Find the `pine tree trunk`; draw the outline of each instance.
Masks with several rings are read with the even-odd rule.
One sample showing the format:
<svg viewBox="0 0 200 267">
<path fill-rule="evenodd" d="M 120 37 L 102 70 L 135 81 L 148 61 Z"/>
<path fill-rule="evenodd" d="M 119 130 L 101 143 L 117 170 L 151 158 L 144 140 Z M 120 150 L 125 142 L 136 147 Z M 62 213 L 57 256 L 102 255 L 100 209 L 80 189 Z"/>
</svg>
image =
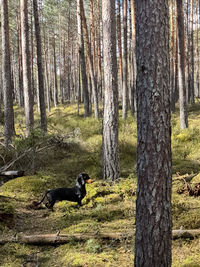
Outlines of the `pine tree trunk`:
<svg viewBox="0 0 200 267">
<path fill-rule="evenodd" d="M 200 96 L 200 92 L 199 77 L 199 30 L 197 30 L 196 33 L 196 89 L 195 87 L 196 91 L 195 89 L 196 95 L 195 95 L 198 99 Z M 198 28 L 199 26 L 198 10 L 198 6 L 196 6 L 196 24 Z M 199 11 L 200 13 L 200 10 Z"/>
<path fill-rule="evenodd" d="M 55 45 L 56 47 L 55 40 L 55 33 L 53 32 L 52 42 L 53 54 L 53 60 L 54 68 L 53 72 L 54 76 L 53 74 L 54 78 L 54 89 L 53 93 L 54 107 L 57 107 L 58 103 L 58 91 L 57 76 L 57 69 L 56 54 L 56 49 Z"/>
<path fill-rule="evenodd" d="M 131 71 L 130 75 L 131 79 L 130 90 L 130 106 L 131 114 L 134 115 L 136 107 L 136 55 L 135 51 L 136 47 L 135 40 L 135 4 L 135 0 L 131 0 L 131 53 L 130 51 L 131 59 L 131 63 L 130 61 L 131 67 Z"/>
<path fill-rule="evenodd" d="M 11 66 L 10 51 L 9 30 L 8 8 L 8 4 L 7 0 L 2 0 L 1 5 L 1 18 L 2 40 L 2 63 L 3 81 L 4 103 L 4 142 L 6 147 L 10 142 L 11 144 L 11 140 L 13 133 L 14 135 L 14 122 L 13 101 L 13 86 L 11 74 Z"/>
<path fill-rule="evenodd" d="M 127 68 L 128 64 L 127 59 L 127 0 L 123 0 L 123 42 L 123 67 L 122 92 L 122 118 L 125 119 L 126 119 L 128 110 L 128 94 L 127 77 Z"/>
<path fill-rule="evenodd" d="M 191 0 L 191 10 L 190 27 L 190 38 L 191 44 L 190 49 L 191 49 L 190 53 L 191 59 L 191 78 L 190 89 L 189 87 L 190 91 L 190 97 L 191 95 L 190 101 L 193 105 L 195 101 L 194 96 L 194 42 L 193 21 L 194 16 L 193 15 L 194 11 L 193 10 L 194 3 L 193 0 Z"/>
<path fill-rule="evenodd" d="M 121 33 L 121 5 L 120 0 L 118 0 L 118 5 L 117 22 L 117 31 L 118 35 L 117 37 L 118 43 L 119 59 L 119 85 L 120 83 L 119 90 L 120 96 L 122 96 L 122 86 L 123 74 L 122 57 L 122 43 L 121 38 L 122 40 Z"/>
<path fill-rule="evenodd" d="M 18 63 L 18 88 L 17 90 L 18 104 L 21 108 L 22 107 L 24 103 L 23 86 L 23 76 L 22 59 L 22 48 L 21 43 L 22 45 L 21 38 L 21 24 L 20 11 L 17 18 L 17 26 L 18 24 L 17 31 L 17 43 L 18 55 L 17 59 Z"/>
<path fill-rule="evenodd" d="M 105 95 L 104 100 L 103 130 L 103 147 L 102 151 L 103 175 L 104 179 L 109 179 L 116 180 L 119 176 L 119 164 L 118 141 L 118 99 L 117 76 L 117 71 L 116 48 L 116 31 L 115 16 L 112 14 L 115 14 L 115 5 L 114 1 L 110 0 L 103 0 L 102 3 L 103 37 L 103 44 L 104 66 Z"/>
<path fill-rule="evenodd" d="M 171 50 L 170 57 L 170 88 L 171 104 L 171 108 L 172 112 L 175 112 L 175 82 L 174 84 L 175 78 L 175 59 L 174 61 L 175 53 L 174 54 L 175 50 L 174 48 L 175 46 L 175 41 L 174 34 L 175 36 L 174 23 L 174 1 L 172 0 L 170 0 L 170 8 L 171 12 L 170 23 L 170 52 Z"/>
<path fill-rule="evenodd" d="M 178 75 L 178 35 L 177 18 L 177 12 L 176 1 L 178 0 L 175 0 L 175 38 L 176 42 L 175 47 L 175 73 L 174 90 L 174 106 L 177 101 L 178 101 L 179 97 L 179 92 Z M 175 110 L 175 105 L 174 108 Z"/>
<path fill-rule="evenodd" d="M 102 98 L 102 77 L 101 60 L 101 30 L 100 32 L 101 26 L 101 19 L 100 4 L 100 0 L 97 0 L 97 89 L 100 95 L 101 100 Z"/>
<path fill-rule="evenodd" d="M 135 250 L 135 266 L 138 267 L 167 267 L 171 266 L 171 246 L 172 230 L 171 207 L 171 158 L 170 113 L 170 86 L 169 35 L 169 7 L 168 0 L 150 1 L 139 0 L 135 2 L 136 18 L 136 44 L 137 66 L 137 131 L 138 135 L 137 166 L 138 183 L 136 207 L 136 227 Z"/>
<path fill-rule="evenodd" d="M 33 7 L 35 23 L 35 33 L 37 48 L 37 58 L 38 76 L 38 81 L 39 99 L 40 114 L 41 122 L 41 129 L 42 129 L 45 134 L 47 130 L 47 129 L 46 110 L 44 94 L 44 79 L 43 72 L 42 53 L 41 41 L 40 28 L 38 14 L 38 7 L 37 0 L 33 0 Z"/>
<path fill-rule="evenodd" d="M 84 116 L 86 117 L 90 116 L 89 99 L 88 87 L 86 71 L 85 58 L 84 48 L 84 44 L 82 28 L 81 15 L 80 4 L 80 0 L 77 0 L 77 23 L 78 41 L 79 51 L 80 59 L 80 63 L 81 81 L 82 89 L 83 93 L 84 109 Z"/>
<path fill-rule="evenodd" d="M 28 26 L 28 18 L 27 1 L 25 0 L 20 0 L 21 20 L 22 40 L 22 53 L 23 73 L 23 78 L 24 98 L 25 109 L 26 127 L 26 133 L 29 135 L 34 123 L 33 106 L 33 97 L 31 89 L 31 70 L 29 45 Z"/>
<path fill-rule="evenodd" d="M 181 129 L 187 128 L 188 126 L 187 106 L 186 101 L 186 93 L 185 74 L 185 46 L 184 29 L 184 25 L 183 8 L 183 4 L 182 0 L 178 0 L 180 1 L 176 1 L 177 9 L 177 19 L 178 35 L 178 39 L 177 37 L 178 43 L 178 74 L 179 88 L 179 92 L 180 112 L 180 125 Z"/>
<path fill-rule="evenodd" d="M 97 86 L 95 78 L 94 68 L 92 59 L 91 46 L 89 41 L 89 37 L 86 20 L 84 11 L 83 0 L 80 0 L 80 4 L 81 18 L 83 23 L 83 27 L 85 34 L 86 39 L 87 51 L 88 55 L 89 69 L 91 80 L 92 89 L 94 104 L 94 110 L 95 118 L 98 119 L 99 117 L 99 108 L 98 101 Z"/>
</svg>

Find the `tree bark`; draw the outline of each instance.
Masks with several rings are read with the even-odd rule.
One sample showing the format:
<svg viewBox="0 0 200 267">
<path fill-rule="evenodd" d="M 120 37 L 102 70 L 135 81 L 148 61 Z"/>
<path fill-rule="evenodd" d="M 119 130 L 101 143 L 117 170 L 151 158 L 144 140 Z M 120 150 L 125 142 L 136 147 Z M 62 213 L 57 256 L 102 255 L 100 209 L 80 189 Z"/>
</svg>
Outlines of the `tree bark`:
<svg viewBox="0 0 200 267">
<path fill-rule="evenodd" d="M 102 76 L 101 59 L 101 15 L 100 0 L 97 0 L 97 89 L 99 93 L 101 100 L 102 98 Z"/>
<path fill-rule="evenodd" d="M 23 76 L 22 59 L 22 48 L 21 43 L 22 45 L 21 38 L 21 23 L 20 12 L 19 10 L 17 17 L 17 46 L 18 54 L 17 58 L 18 64 L 18 85 L 17 92 L 18 104 L 21 108 L 24 104 L 23 85 Z"/>
<path fill-rule="evenodd" d="M 122 84 L 122 118 L 125 119 L 126 119 L 128 110 L 128 94 L 127 77 L 127 68 L 128 64 L 127 59 L 127 0 L 123 0 L 123 67 Z"/>
<path fill-rule="evenodd" d="M 80 0 L 80 5 L 81 17 L 83 24 L 83 28 L 85 33 L 87 49 L 88 56 L 89 68 L 91 80 L 92 88 L 93 97 L 94 101 L 94 108 L 95 118 L 98 119 L 99 117 L 99 108 L 98 101 L 97 84 L 95 78 L 94 68 L 92 59 L 91 46 L 89 40 L 89 36 L 87 26 L 84 9 L 83 2 L 83 0 Z"/>
<path fill-rule="evenodd" d="M 11 66 L 10 51 L 9 30 L 8 6 L 8 4 L 7 0 L 2 0 L 1 5 L 1 18 L 2 40 L 2 63 L 3 81 L 4 103 L 4 140 L 5 146 L 8 146 L 11 142 L 12 136 L 14 133 L 14 122 L 13 101 L 13 86 L 11 74 Z"/>
<path fill-rule="evenodd" d="M 80 4 L 80 0 L 77 0 L 77 26 L 78 42 L 80 59 L 80 63 L 81 81 L 82 89 L 83 93 L 84 109 L 84 116 L 86 117 L 90 116 L 89 99 L 88 87 L 86 71 L 85 59 L 84 46 L 84 42 L 82 28 Z"/>
<path fill-rule="evenodd" d="M 189 89 L 190 93 L 190 101 L 193 105 L 195 101 L 194 96 L 194 31 L 193 27 L 194 9 L 194 1 L 192 0 L 191 1 L 190 5 L 191 4 L 190 8 L 191 12 L 190 23 L 190 40 L 191 44 L 190 45 L 190 49 L 191 71 L 190 77 L 191 77 L 190 81 L 190 85 Z"/>
<path fill-rule="evenodd" d="M 131 0 L 130 2 L 131 6 L 131 51 L 129 52 L 131 56 L 131 60 L 130 65 L 131 63 L 130 83 L 130 91 L 129 98 L 131 114 L 133 115 L 135 114 L 136 104 L 136 54 L 135 52 L 136 48 L 135 37 L 136 39 L 135 26 L 135 0 Z"/>
<path fill-rule="evenodd" d="M 122 57 L 122 43 L 121 38 L 122 40 L 121 33 L 121 5 L 120 0 L 118 0 L 118 5 L 117 22 L 117 37 L 118 43 L 119 59 L 119 86 L 120 84 L 119 89 L 120 96 L 122 96 L 122 86 L 123 74 Z"/>
<path fill-rule="evenodd" d="M 104 66 L 104 86 L 105 90 L 104 103 L 103 128 L 103 145 L 102 150 L 103 175 L 104 179 L 109 179 L 114 180 L 118 179 L 119 175 L 119 164 L 118 141 L 118 99 L 117 76 L 117 70 L 116 47 L 116 31 L 115 16 L 112 15 L 115 13 L 115 5 L 114 1 L 110 0 L 103 0 L 102 3 L 103 37 L 103 44 Z"/>
<path fill-rule="evenodd" d="M 175 59 L 175 32 L 176 30 L 174 24 L 174 1 L 172 0 L 170 0 L 170 8 L 171 12 L 170 21 L 170 52 L 171 50 L 170 57 L 170 88 L 171 104 L 171 108 L 172 112 L 175 112 Z"/>
<path fill-rule="evenodd" d="M 53 31 L 52 43 L 53 53 L 53 64 L 54 68 L 53 72 L 54 80 L 54 88 L 53 93 L 54 107 L 57 107 L 58 103 L 58 90 L 57 75 L 57 68 L 56 55 L 56 51 L 55 36 L 55 32 Z"/>
<path fill-rule="evenodd" d="M 183 7 L 183 0 L 178 0 L 180 1 L 176 1 L 177 11 L 177 22 L 178 34 L 177 38 L 178 46 L 178 71 L 179 91 L 180 113 L 180 128 L 183 129 L 187 128 L 188 126 L 187 103 L 186 105 L 186 93 L 185 74 L 185 45 L 184 30 L 184 26 Z"/>
<path fill-rule="evenodd" d="M 171 266 L 171 246 L 172 230 L 171 207 L 171 185 L 172 181 L 171 166 L 171 137 L 170 114 L 170 84 L 169 75 L 170 71 L 169 52 L 169 5 L 168 0 L 150 1 L 135 1 L 136 19 L 136 44 L 137 66 L 137 131 L 138 137 L 137 144 L 137 169 L 138 183 L 136 207 L 136 227 L 135 250 L 135 266 L 148 267 Z"/>
<path fill-rule="evenodd" d="M 41 128 L 44 133 L 48 132 L 47 131 L 46 109 L 45 103 L 44 90 L 44 80 L 43 71 L 42 54 L 41 37 L 40 32 L 40 28 L 38 14 L 38 7 L 37 0 L 33 0 L 33 6 L 35 25 L 35 33 L 37 48 L 37 58 L 38 76 L 38 81 L 39 99 L 40 114 L 41 124 Z"/>
<path fill-rule="evenodd" d="M 31 89 L 31 70 L 29 45 L 28 26 L 28 18 L 27 1 L 25 0 L 20 0 L 21 20 L 22 41 L 22 54 L 23 74 L 23 78 L 24 98 L 25 109 L 26 127 L 26 131 L 27 135 L 29 135 L 34 123 L 33 106 L 33 97 Z"/>
</svg>

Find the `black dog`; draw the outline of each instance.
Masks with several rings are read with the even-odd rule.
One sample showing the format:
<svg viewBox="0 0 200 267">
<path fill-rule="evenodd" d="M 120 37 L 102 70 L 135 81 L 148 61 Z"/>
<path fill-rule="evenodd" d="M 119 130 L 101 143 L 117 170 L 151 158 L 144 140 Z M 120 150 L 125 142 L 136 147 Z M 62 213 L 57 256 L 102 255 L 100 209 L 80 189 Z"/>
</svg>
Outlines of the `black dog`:
<svg viewBox="0 0 200 267">
<path fill-rule="evenodd" d="M 53 207 L 56 201 L 69 200 L 67 201 L 77 202 L 80 207 L 82 205 L 81 200 L 85 197 L 86 193 L 85 183 L 91 183 L 93 182 L 88 175 L 89 174 L 84 173 L 80 173 L 77 178 L 76 186 L 75 186 L 71 188 L 58 188 L 50 190 L 47 190 L 41 201 L 35 204 L 35 206 L 37 206 L 42 203 L 45 199 L 46 198 L 47 199 L 47 203 L 45 203 L 46 207 L 52 210 L 53 210 Z"/>
</svg>

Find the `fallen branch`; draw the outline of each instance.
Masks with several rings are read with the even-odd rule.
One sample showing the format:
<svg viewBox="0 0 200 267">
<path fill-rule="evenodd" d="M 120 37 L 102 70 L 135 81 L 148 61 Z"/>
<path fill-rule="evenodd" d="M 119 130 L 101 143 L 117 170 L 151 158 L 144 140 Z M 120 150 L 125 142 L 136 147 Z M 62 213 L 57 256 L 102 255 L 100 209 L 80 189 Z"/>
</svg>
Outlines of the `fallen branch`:
<svg viewBox="0 0 200 267">
<path fill-rule="evenodd" d="M 73 235 L 67 234 L 59 234 L 59 232 L 56 234 L 52 234 L 30 235 L 26 235 L 20 234 L 15 236 L 7 237 L 9 236 L 4 237 L 0 237 L 0 244 L 11 243 L 22 243 L 26 244 L 43 245 L 58 245 L 67 243 L 71 241 L 75 241 L 79 242 L 84 241 L 91 239 L 98 238 L 103 239 L 114 240 L 118 240 L 131 239 L 134 237 L 134 233 L 122 233 L 116 232 L 112 233 L 103 233 L 99 232 L 95 233 L 74 233 Z M 181 230 L 173 230 L 172 233 L 172 237 L 173 239 L 184 238 L 189 238 L 193 239 L 200 236 L 200 229 L 187 230 L 183 230 L 179 229 Z"/>
</svg>

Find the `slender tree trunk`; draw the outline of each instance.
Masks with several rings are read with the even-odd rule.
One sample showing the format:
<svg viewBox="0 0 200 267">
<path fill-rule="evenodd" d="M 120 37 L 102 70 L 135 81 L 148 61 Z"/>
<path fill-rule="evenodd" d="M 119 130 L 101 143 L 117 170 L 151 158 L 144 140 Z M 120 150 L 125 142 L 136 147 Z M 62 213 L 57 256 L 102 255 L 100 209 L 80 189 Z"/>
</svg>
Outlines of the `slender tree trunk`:
<svg viewBox="0 0 200 267">
<path fill-rule="evenodd" d="M 48 66 L 49 62 L 48 54 L 49 44 L 49 39 L 48 37 L 48 41 L 46 45 L 46 32 L 44 27 L 43 31 L 44 41 L 45 46 L 44 44 L 44 53 L 45 69 L 45 75 L 46 91 L 46 100 L 47 104 L 48 112 L 50 112 L 51 105 L 50 100 L 50 89 L 49 72 Z"/>
<path fill-rule="evenodd" d="M 18 87 L 17 91 L 18 101 L 19 106 L 22 107 L 24 103 L 23 86 L 23 75 L 22 58 L 22 53 L 21 30 L 21 22 L 20 11 L 17 18 L 18 31 L 17 29 L 17 39 L 18 57 L 17 59 L 18 63 Z"/>
<path fill-rule="evenodd" d="M 119 92 L 120 90 L 120 95 L 122 95 L 122 86 L 123 74 L 122 57 L 122 45 L 121 41 L 122 37 L 121 36 L 121 4 L 120 0 L 118 0 L 118 9 L 117 20 L 118 28 L 117 26 L 118 39 L 117 37 L 118 41 L 118 45 L 119 57 L 119 81 L 120 87 L 118 88 L 120 88 Z"/>
<path fill-rule="evenodd" d="M 186 101 L 186 93 L 185 74 L 185 46 L 184 29 L 184 25 L 183 8 L 183 4 L 182 0 L 178 0 L 180 1 L 176 1 L 177 9 L 177 16 L 178 36 L 178 74 L 179 88 L 179 92 L 180 112 L 180 125 L 181 129 L 187 128 L 188 126 L 187 106 Z"/>
<path fill-rule="evenodd" d="M 101 30 L 100 32 L 101 26 L 101 17 L 100 4 L 100 0 L 97 0 L 97 89 L 100 95 L 101 100 L 102 98 L 102 78 L 101 61 Z"/>
<path fill-rule="evenodd" d="M 172 0 L 170 0 L 170 8 L 171 12 L 170 21 L 170 33 L 171 31 L 170 40 L 170 52 L 171 50 L 170 59 L 170 88 L 171 104 L 171 108 L 172 112 L 175 112 L 175 88 L 174 84 L 175 78 L 174 80 L 175 74 L 175 59 L 174 61 L 175 55 L 175 41 L 174 34 L 175 36 L 174 23 L 174 1 Z"/>
<path fill-rule="evenodd" d="M 44 133 L 46 133 L 47 129 L 46 110 L 44 92 L 44 79 L 43 72 L 42 53 L 41 41 L 40 28 L 38 14 L 38 7 L 37 0 L 33 0 L 33 7 L 35 23 L 35 33 L 37 48 L 37 58 L 38 76 L 38 81 L 39 99 L 40 114 L 41 122 L 41 127 Z"/>
<path fill-rule="evenodd" d="M 104 179 L 109 179 L 116 180 L 119 176 L 119 165 L 118 142 L 118 99 L 117 76 L 117 70 L 116 47 L 116 31 L 115 16 L 112 14 L 115 14 L 115 2 L 111 0 L 103 0 L 102 3 L 103 37 L 103 44 L 104 66 L 104 82 L 105 92 L 104 105 L 103 128 L 103 151 L 102 155 L 103 157 L 102 161 L 103 165 L 103 175 Z"/>
<path fill-rule="evenodd" d="M 95 78 L 94 68 L 92 60 L 91 46 L 89 41 L 89 37 L 86 20 L 84 11 L 83 0 L 80 0 L 80 6 L 81 16 L 83 24 L 83 28 L 85 33 L 87 49 L 88 54 L 89 68 L 91 80 L 92 88 L 93 97 L 94 101 L 94 108 L 95 118 L 98 119 L 99 117 L 99 110 L 98 99 L 97 88 Z"/>
<path fill-rule="evenodd" d="M 94 12 L 94 1 L 92 0 L 90 0 L 90 8 L 91 24 L 91 42 L 92 54 L 93 66 L 94 70 L 95 80 L 96 82 L 96 57 L 95 42 L 95 27 Z"/>
<path fill-rule="evenodd" d="M 177 17 L 177 12 L 176 1 L 178 0 L 175 0 L 175 38 L 176 42 L 175 49 L 175 73 L 174 90 L 174 104 L 178 101 L 179 97 L 179 91 L 178 76 L 179 76 L 178 73 L 178 34 Z M 175 107 L 174 108 L 175 110 Z"/>
<path fill-rule="evenodd" d="M 2 40 L 2 61 L 3 81 L 4 103 L 4 140 L 5 146 L 8 146 L 11 141 L 12 136 L 14 133 L 14 122 L 13 101 L 13 87 L 11 73 L 10 47 L 9 34 L 9 27 L 8 8 L 8 4 L 7 0 L 2 0 L 1 3 L 1 18 Z"/>
<path fill-rule="evenodd" d="M 34 57 L 34 49 L 36 51 L 35 44 L 34 46 L 33 29 L 33 6 L 31 3 L 30 14 L 30 28 L 29 26 L 30 32 L 30 45 L 31 61 L 31 84 L 32 88 L 33 102 L 37 99 L 38 100 L 38 94 L 37 79 L 35 79 L 34 74 L 34 60 L 36 58 L 36 52 L 35 54 L 35 58 Z M 39 103 L 38 101 L 36 102 Z"/>
<path fill-rule="evenodd" d="M 55 45 L 56 47 L 55 40 L 55 33 L 53 32 L 52 46 L 53 50 L 53 57 L 54 71 L 53 69 L 54 77 L 54 87 L 53 96 L 54 102 L 54 106 L 57 107 L 58 103 L 58 92 L 57 77 L 57 69 L 56 54 L 56 49 Z"/>
<path fill-rule="evenodd" d="M 80 10 L 80 0 L 77 0 L 77 21 L 78 39 L 79 50 L 80 60 L 80 66 L 81 82 L 83 94 L 84 108 L 84 116 L 86 117 L 90 116 L 89 99 L 88 87 L 86 71 L 85 59 L 84 48 L 84 42 L 83 37 L 82 26 Z"/>
<path fill-rule="evenodd" d="M 33 106 L 33 97 L 31 89 L 31 80 L 30 55 L 29 46 L 28 25 L 28 18 L 27 1 L 25 0 L 20 0 L 21 20 L 22 40 L 22 53 L 23 73 L 23 78 L 24 98 L 25 109 L 26 125 L 26 133 L 29 135 L 34 123 Z"/>
<path fill-rule="evenodd" d="M 136 107 L 136 55 L 135 51 L 136 47 L 135 38 L 136 38 L 135 27 L 135 0 L 130 0 L 131 8 L 131 49 L 132 47 L 131 54 L 131 71 L 130 76 L 131 74 L 130 94 L 130 104 L 131 114 L 134 115 Z"/>
<path fill-rule="evenodd" d="M 191 44 L 190 48 L 191 50 L 190 54 L 191 58 L 191 82 L 190 87 L 191 97 L 190 101 L 193 105 L 195 101 L 194 98 L 194 32 L 193 25 L 194 21 L 193 23 L 194 16 L 193 14 L 194 14 L 193 8 L 194 4 L 193 0 L 191 0 L 191 10 L 190 27 L 190 34 L 191 34 L 190 38 Z"/>
<path fill-rule="evenodd" d="M 199 99 L 200 95 L 200 91 L 199 78 L 199 22 L 198 9 L 200 13 L 200 10 L 197 4 L 196 9 L 196 23 L 197 27 L 196 34 L 196 95 Z M 200 1 L 199 4 L 200 6 Z"/>
<path fill-rule="evenodd" d="M 127 0 L 123 0 L 123 38 L 124 42 L 123 51 L 123 71 L 122 90 L 123 88 L 122 95 L 122 118 L 125 119 L 126 119 L 128 110 L 128 93 L 127 76 L 127 68 L 128 64 L 127 59 Z"/>
<path fill-rule="evenodd" d="M 136 12 L 136 44 L 137 66 L 137 129 L 138 134 L 137 167 L 138 183 L 136 207 L 136 227 L 135 250 L 135 267 L 171 267 L 171 246 L 172 230 L 171 207 L 171 158 L 170 113 L 170 80 L 169 75 L 170 71 L 169 48 L 169 7 L 168 0 L 150 1 L 139 0 L 135 2 Z"/>
</svg>

